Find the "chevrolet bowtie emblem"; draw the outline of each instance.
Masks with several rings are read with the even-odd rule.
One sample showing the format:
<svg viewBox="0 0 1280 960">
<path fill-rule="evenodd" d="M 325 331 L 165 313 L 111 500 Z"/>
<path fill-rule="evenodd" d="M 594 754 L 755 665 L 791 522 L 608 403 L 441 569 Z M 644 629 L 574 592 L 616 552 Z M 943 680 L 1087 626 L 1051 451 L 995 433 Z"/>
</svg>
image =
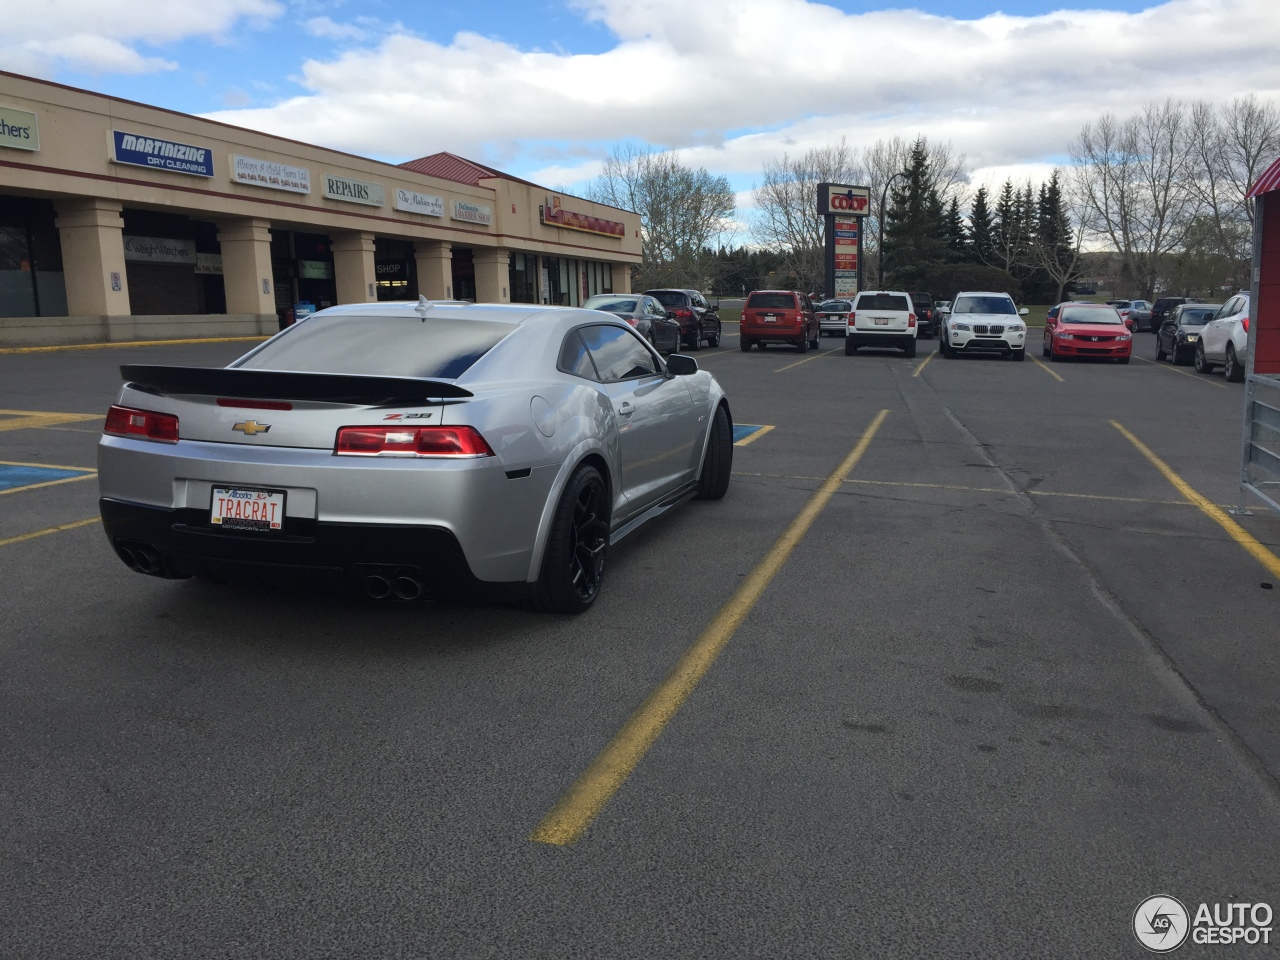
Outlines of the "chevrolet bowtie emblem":
<svg viewBox="0 0 1280 960">
<path fill-rule="evenodd" d="M 261 424 L 253 420 L 236 423 L 232 429 L 243 433 L 248 436 L 254 436 L 259 433 L 264 433 L 268 432 L 271 426 L 270 424 Z"/>
</svg>

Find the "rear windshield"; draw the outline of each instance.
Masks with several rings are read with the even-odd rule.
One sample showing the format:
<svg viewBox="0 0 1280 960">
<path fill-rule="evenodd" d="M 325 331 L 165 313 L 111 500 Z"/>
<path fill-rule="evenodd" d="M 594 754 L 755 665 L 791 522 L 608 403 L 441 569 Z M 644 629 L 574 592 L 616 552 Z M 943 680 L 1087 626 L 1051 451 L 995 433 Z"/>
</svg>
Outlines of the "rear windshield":
<svg viewBox="0 0 1280 960">
<path fill-rule="evenodd" d="M 788 293 L 752 293 L 749 298 L 746 307 L 750 309 L 796 309 L 795 297 Z"/>
<path fill-rule="evenodd" d="M 1017 311 L 1012 301 L 1008 297 L 990 296 L 979 296 L 975 297 L 965 297 L 958 299 L 952 304 L 951 314 L 987 314 L 1016 315 Z"/>
<path fill-rule="evenodd" d="M 584 308 L 619 313 L 635 312 L 637 308 L 637 301 L 633 299 L 615 299 L 591 298 L 584 304 Z"/>
<path fill-rule="evenodd" d="M 930 295 L 926 293 L 916 293 L 912 292 L 911 296 L 913 303 L 918 306 L 923 304 L 926 305 L 931 305 L 933 301 Z"/>
<path fill-rule="evenodd" d="M 1061 323 L 1090 324 L 1104 324 L 1119 325 L 1123 322 L 1115 310 L 1102 307 L 1068 307 L 1063 310 L 1060 319 Z"/>
<path fill-rule="evenodd" d="M 886 294 L 866 294 L 859 297 L 857 304 L 857 310 L 872 310 L 909 312 L 906 296 Z"/>
<path fill-rule="evenodd" d="M 516 328 L 512 323 L 412 316 L 318 315 L 288 329 L 286 333 L 236 364 L 240 368 L 285 371 L 448 379 L 455 379 Z"/>
<path fill-rule="evenodd" d="M 825 302 L 821 305 L 820 309 L 829 312 L 847 312 L 852 309 L 852 304 L 848 301 L 837 300 Z"/>
<path fill-rule="evenodd" d="M 685 306 L 687 303 L 687 295 L 677 291 L 657 291 L 650 294 L 666 306 Z"/>
<path fill-rule="evenodd" d="M 1184 308 L 1179 318 L 1182 324 L 1191 325 L 1202 325 L 1208 321 L 1215 312 L 1215 308 L 1205 309 L 1195 309 L 1193 310 Z"/>
</svg>

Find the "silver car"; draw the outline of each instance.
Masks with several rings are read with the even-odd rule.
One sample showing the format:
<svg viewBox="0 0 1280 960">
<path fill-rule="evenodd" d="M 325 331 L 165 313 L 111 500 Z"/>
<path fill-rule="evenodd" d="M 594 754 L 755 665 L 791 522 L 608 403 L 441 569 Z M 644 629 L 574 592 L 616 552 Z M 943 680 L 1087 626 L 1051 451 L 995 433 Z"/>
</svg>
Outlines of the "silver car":
<svg viewBox="0 0 1280 960">
<path fill-rule="evenodd" d="M 646 521 L 688 498 L 719 499 L 727 492 L 732 460 L 732 419 L 723 389 L 694 359 L 676 354 L 665 361 L 627 324 L 592 311 L 560 307 L 435 303 L 423 301 L 344 306 L 324 310 L 278 334 L 225 368 L 123 365 L 125 384 L 111 409 L 99 448 L 100 507 L 106 534 L 120 558 L 137 572 L 168 578 L 201 577 L 259 583 L 322 575 L 360 585 L 369 597 L 402 599 L 471 595 L 500 599 L 528 598 L 545 611 L 577 614 L 591 606 L 602 587 L 607 549 Z"/>
</svg>

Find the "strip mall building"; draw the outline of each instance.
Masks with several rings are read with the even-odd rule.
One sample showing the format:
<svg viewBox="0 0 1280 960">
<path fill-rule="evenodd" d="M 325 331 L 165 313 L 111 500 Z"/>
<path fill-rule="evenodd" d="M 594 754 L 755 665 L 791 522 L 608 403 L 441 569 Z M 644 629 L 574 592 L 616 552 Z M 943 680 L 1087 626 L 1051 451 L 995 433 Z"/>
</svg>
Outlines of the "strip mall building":
<svg viewBox="0 0 1280 960">
<path fill-rule="evenodd" d="M 398 166 L 18 75 L 0 72 L 0 346 L 254 335 L 274 332 L 297 313 L 341 303 L 418 298 L 580 305 L 588 295 L 630 291 L 630 268 L 641 261 L 638 215 L 560 194 L 448 153 L 436 153 Z"/>
</svg>

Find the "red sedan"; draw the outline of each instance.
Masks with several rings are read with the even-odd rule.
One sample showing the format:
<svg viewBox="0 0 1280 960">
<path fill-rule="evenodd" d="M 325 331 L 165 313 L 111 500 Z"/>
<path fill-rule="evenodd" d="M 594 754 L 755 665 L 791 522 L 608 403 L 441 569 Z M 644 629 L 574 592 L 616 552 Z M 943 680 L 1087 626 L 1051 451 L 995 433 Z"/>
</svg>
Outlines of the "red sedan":
<svg viewBox="0 0 1280 960">
<path fill-rule="evenodd" d="M 1057 361 L 1067 357 L 1097 357 L 1114 359 L 1123 364 L 1129 364 L 1132 348 L 1131 322 L 1122 320 L 1115 308 L 1106 304 L 1086 303 L 1064 303 L 1055 318 L 1047 319 L 1044 330 L 1043 355 Z"/>
</svg>

